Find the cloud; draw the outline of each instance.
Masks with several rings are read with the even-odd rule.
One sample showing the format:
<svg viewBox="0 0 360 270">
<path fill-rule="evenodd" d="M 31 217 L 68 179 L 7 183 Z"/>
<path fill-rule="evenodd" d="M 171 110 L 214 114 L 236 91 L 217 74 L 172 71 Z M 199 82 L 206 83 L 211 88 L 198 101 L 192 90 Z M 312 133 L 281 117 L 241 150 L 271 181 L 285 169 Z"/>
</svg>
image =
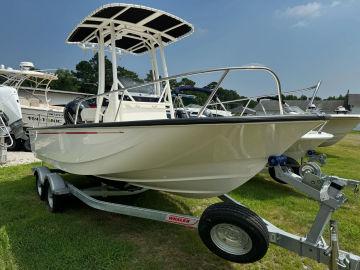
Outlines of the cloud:
<svg viewBox="0 0 360 270">
<path fill-rule="evenodd" d="M 297 22 L 291 26 L 295 28 L 299 28 L 306 27 L 308 24 L 308 22 L 304 21 L 299 21 Z"/>
<path fill-rule="evenodd" d="M 337 7 L 340 5 L 344 4 L 345 1 L 336 0 L 328 1 L 324 2 L 324 1 L 319 0 L 317 1 L 309 2 L 301 5 L 291 6 L 286 8 L 282 10 L 277 10 L 276 13 L 279 18 L 287 19 L 290 23 L 291 27 L 299 28 L 308 26 L 312 21 L 316 19 L 329 13 L 330 9 Z M 350 0 L 346 2 L 348 3 L 350 1 L 358 1 L 356 0 Z"/>
<path fill-rule="evenodd" d="M 321 15 L 321 11 L 323 7 L 321 3 L 317 2 L 312 2 L 307 4 L 301 5 L 299 5 L 287 8 L 283 13 L 286 17 L 298 19 L 303 19 L 317 17 Z"/>
<path fill-rule="evenodd" d="M 335 7 L 341 4 L 341 2 L 339 1 L 333 1 L 330 5 L 330 7 Z"/>
<path fill-rule="evenodd" d="M 204 28 L 200 26 L 198 26 L 196 30 L 198 32 L 200 33 L 198 34 L 204 35 L 208 34 L 209 30 L 206 28 Z"/>
</svg>

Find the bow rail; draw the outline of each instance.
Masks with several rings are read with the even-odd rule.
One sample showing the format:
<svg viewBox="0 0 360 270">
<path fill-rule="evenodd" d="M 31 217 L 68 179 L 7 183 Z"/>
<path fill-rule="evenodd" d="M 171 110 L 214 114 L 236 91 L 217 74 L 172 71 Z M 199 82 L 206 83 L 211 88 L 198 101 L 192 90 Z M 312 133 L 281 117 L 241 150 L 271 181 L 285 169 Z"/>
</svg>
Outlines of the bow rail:
<svg viewBox="0 0 360 270">
<path fill-rule="evenodd" d="M 197 117 L 201 117 L 203 113 L 210 104 L 210 103 L 216 94 L 220 86 L 228 75 L 229 74 L 236 71 L 263 71 L 270 74 L 275 83 L 276 89 L 276 95 L 278 96 L 279 104 L 280 114 L 283 114 L 282 93 L 280 79 L 274 71 L 268 67 L 264 66 L 257 66 L 252 65 L 248 66 L 228 67 L 194 71 L 188 72 L 155 80 L 145 83 L 134 86 L 122 88 L 117 90 L 114 90 L 91 96 L 80 99 L 77 105 L 74 124 L 77 124 L 78 120 L 79 112 L 80 107 L 83 102 L 88 100 L 107 98 L 111 95 L 113 95 L 116 93 L 123 95 L 127 95 L 133 102 L 133 99 L 130 92 L 143 87 L 161 85 L 162 83 L 166 83 L 159 97 L 157 102 L 161 103 L 164 96 L 170 86 L 169 81 L 174 80 L 185 77 L 191 77 L 197 75 L 216 73 L 220 73 L 221 76 L 216 85 L 210 94 L 207 100 L 198 113 Z M 120 101 L 118 109 L 116 110 L 118 114 L 122 102 Z M 116 114 L 114 118 L 116 120 Z"/>
</svg>

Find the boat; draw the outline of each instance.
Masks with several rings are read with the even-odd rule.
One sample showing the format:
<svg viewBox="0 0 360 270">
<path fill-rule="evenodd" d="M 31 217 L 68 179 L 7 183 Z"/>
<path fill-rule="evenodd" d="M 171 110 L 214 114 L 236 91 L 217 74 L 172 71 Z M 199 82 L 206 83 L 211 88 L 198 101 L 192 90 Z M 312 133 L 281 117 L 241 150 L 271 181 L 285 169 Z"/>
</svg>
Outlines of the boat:
<svg viewBox="0 0 360 270">
<path fill-rule="evenodd" d="M 309 134 L 303 141 L 306 145 L 309 141 L 310 136 L 314 141 L 312 146 L 323 147 L 331 146 L 335 144 L 345 137 L 349 133 L 360 123 L 360 114 L 352 114 L 342 106 L 335 109 L 334 113 L 326 114 L 322 111 L 318 109 L 314 102 L 321 85 L 321 80 L 315 85 L 307 88 L 285 92 L 283 93 L 293 94 L 294 92 L 313 91 L 312 96 L 309 100 L 306 110 L 303 110 L 297 106 L 290 106 L 284 102 L 284 113 L 298 115 L 306 114 L 327 115 L 328 119 L 327 123 L 320 129 L 317 131 L 318 135 L 313 135 L 317 132 Z M 238 100 L 223 102 L 224 104 L 248 100 L 258 101 L 260 109 L 254 111 L 254 115 L 269 114 L 273 114 L 273 112 L 267 112 L 264 105 L 261 103 L 264 101 L 268 102 L 269 106 L 273 107 L 277 115 L 280 111 L 278 104 L 278 100 L 277 96 L 271 95 L 272 96 L 266 95 L 253 98 L 249 98 Z M 294 153 L 295 148 L 304 148 L 298 144 L 302 141 L 298 141 L 297 147 L 295 144 L 293 149 L 289 149 L 289 151 Z M 248 109 L 249 101 L 244 108 L 241 115 Z M 328 137 L 328 139 L 324 141 L 324 137 Z M 326 134 L 334 135 L 330 137 Z"/>
<path fill-rule="evenodd" d="M 304 157 L 310 152 L 308 151 L 313 151 L 322 144 L 334 138 L 334 135 L 326 132 L 313 130 L 307 133 L 301 137 L 299 141 L 298 141 L 285 151 L 284 155 L 293 159 L 294 160 L 299 160 Z"/>
<path fill-rule="evenodd" d="M 325 126 L 324 127 L 323 131 L 327 133 L 331 133 L 334 137 L 328 140 L 327 140 L 318 146 L 323 147 L 325 147 L 333 145 L 337 143 L 341 140 L 357 126 L 360 122 L 360 115 L 358 114 L 330 114 L 329 120 Z"/>
<path fill-rule="evenodd" d="M 325 126 L 324 125 L 323 131 L 329 133 L 333 134 L 333 138 L 326 141 L 319 145 L 321 147 L 325 147 L 330 146 L 335 144 L 345 137 L 349 133 L 360 123 L 360 114 L 348 114 L 349 112 L 345 107 L 341 106 L 335 109 L 335 113 L 329 114 L 329 120 Z M 316 96 L 321 84 L 321 79 L 317 85 L 310 100 L 308 107 L 307 112 L 314 113 L 323 113 L 319 111 L 314 103 L 314 100 Z"/>
<path fill-rule="evenodd" d="M 311 130 L 285 151 L 284 155 L 288 157 L 288 162 L 291 162 L 292 168 L 295 164 L 299 168 L 300 160 L 305 157 L 310 153 L 311 153 L 320 145 L 334 138 L 332 134 L 322 131 L 325 125 L 320 126 L 315 130 Z M 208 89 L 189 86 L 183 86 L 179 89 L 175 89 L 176 97 L 175 101 L 180 106 L 176 109 L 180 116 L 185 118 L 196 117 L 202 106 L 192 104 L 185 106 L 180 92 L 187 91 L 198 92 L 206 92 L 211 91 Z M 225 104 L 230 102 L 229 101 L 224 103 L 217 97 L 214 104 L 208 104 L 214 106 L 216 109 L 208 109 L 204 112 L 203 117 L 221 117 L 228 116 L 237 117 L 225 109 Z M 256 100 L 262 108 L 264 114 L 267 115 L 267 112 L 264 106 L 262 105 L 262 101 L 272 99 L 278 102 L 278 96 L 262 96 L 260 97 L 251 97 L 245 99 L 252 100 Z M 284 113 L 292 115 L 307 114 L 303 111 L 296 108 L 291 108 L 284 102 Z M 248 101 L 246 107 L 242 107 L 242 113 L 251 110 L 247 107 L 250 103 Z M 256 111 L 252 110 L 255 114 Z"/>
<path fill-rule="evenodd" d="M 185 107 L 183 99 L 195 100 L 197 96 L 191 95 L 185 93 L 189 91 L 193 93 L 204 93 L 210 95 L 212 90 L 208 88 L 203 88 L 197 87 L 190 85 L 185 85 L 177 87 L 173 90 L 174 104 L 176 113 L 176 117 L 181 118 L 197 117 L 200 111 L 202 106 L 198 104 L 190 104 Z M 218 106 L 216 105 L 214 106 L 210 103 L 207 109 L 202 113 L 201 117 L 229 117 L 233 116 L 231 112 L 227 110 L 219 98 L 219 97 L 215 96 L 214 98 L 217 103 L 218 101 Z"/>
<path fill-rule="evenodd" d="M 63 112 L 64 108 L 60 106 L 53 106 L 49 104 L 49 100 L 47 96 L 49 85 L 53 80 L 57 80 L 57 75 L 47 72 L 36 70 L 32 62 L 21 62 L 18 70 L 3 66 L 0 67 L 0 77 L 4 80 L 0 87 L 0 103 L 6 103 L 9 99 L 7 92 L 11 91 L 13 94 L 12 102 L 16 102 L 15 106 L 21 122 L 16 129 L 12 127 L 12 144 L 9 150 L 19 149 L 22 145 L 27 151 L 30 151 L 30 142 L 26 132 L 28 128 L 52 125 L 62 125 L 64 122 Z M 18 96 L 18 89 L 25 83 L 29 84 L 33 86 L 34 91 L 28 90 L 27 91 L 28 98 Z M 43 94 L 34 93 L 36 89 L 43 89 Z M 16 114 L 12 112 L 7 112 L 10 117 Z M 11 141 L 9 137 L 7 141 Z"/>
<path fill-rule="evenodd" d="M 197 104 L 188 104 L 190 105 L 183 107 L 185 108 L 177 108 L 176 110 L 180 119 L 182 117 L 185 118 L 187 114 L 190 117 L 197 117 L 198 114 L 201 109 L 201 106 Z M 232 116 L 231 112 L 225 110 L 219 109 L 208 109 L 203 113 L 202 117 L 230 117 Z"/>
<path fill-rule="evenodd" d="M 325 123 L 327 119 L 324 115 L 289 115 L 242 117 L 201 117 L 216 94 L 217 90 L 227 75 L 245 70 L 266 72 L 274 79 L 277 93 L 281 98 L 281 85 L 278 77 L 270 68 L 262 66 L 244 66 L 209 69 L 184 73 L 169 77 L 164 50 L 165 47 L 190 35 L 193 31 L 193 26 L 184 20 L 166 12 L 142 6 L 129 4 L 109 4 L 98 9 L 83 19 L 69 35 L 67 42 L 97 51 L 99 59 L 99 73 L 98 94 L 77 101 L 74 113 L 67 124 L 60 126 L 37 127 L 29 130 L 32 150 L 38 158 L 65 172 L 80 175 L 93 175 L 116 183 L 123 182 L 143 188 L 164 191 L 197 198 L 214 197 L 228 192 L 240 186 L 261 171 L 266 164 L 269 156 L 281 154 L 309 131 Z M 196 117 L 183 119 L 175 117 L 170 80 L 211 73 L 219 75 L 220 79 Z M 122 53 L 138 55 L 146 53 L 150 54 L 153 80 L 137 86 L 125 87 L 117 76 L 117 54 L 120 49 Z M 104 56 L 108 49 L 111 55 L 113 83 L 111 89 L 105 89 L 105 79 Z M 135 97 L 135 93 L 143 87 L 152 87 L 154 100 L 142 101 Z M 158 67 L 157 54 L 159 52 L 163 71 L 161 77 Z M 90 100 L 96 100 L 95 106 L 84 106 Z"/>
</svg>

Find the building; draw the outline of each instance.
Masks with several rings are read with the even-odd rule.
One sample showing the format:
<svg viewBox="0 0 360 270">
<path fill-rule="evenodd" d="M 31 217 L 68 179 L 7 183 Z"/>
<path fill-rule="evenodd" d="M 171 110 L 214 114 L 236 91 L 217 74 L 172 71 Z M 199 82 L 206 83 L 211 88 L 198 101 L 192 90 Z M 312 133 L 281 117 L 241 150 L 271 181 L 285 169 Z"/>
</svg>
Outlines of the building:
<svg viewBox="0 0 360 270">
<path fill-rule="evenodd" d="M 360 94 L 348 94 L 348 107 L 351 111 L 351 113 L 356 114 L 360 114 Z"/>
<path fill-rule="evenodd" d="M 360 94 L 348 94 L 347 101 L 348 105 L 347 107 L 351 112 L 353 114 L 360 114 Z M 360 132 L 360 123 L 355 130 L 359 130 Z"/>
</svg>

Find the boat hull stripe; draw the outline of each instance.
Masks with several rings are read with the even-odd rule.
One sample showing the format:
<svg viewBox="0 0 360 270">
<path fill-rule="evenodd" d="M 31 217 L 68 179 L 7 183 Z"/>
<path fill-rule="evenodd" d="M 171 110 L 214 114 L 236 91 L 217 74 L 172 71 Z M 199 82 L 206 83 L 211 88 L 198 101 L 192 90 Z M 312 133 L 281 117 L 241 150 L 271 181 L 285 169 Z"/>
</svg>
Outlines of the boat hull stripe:
<svg viewBox="0 0 360 270">
<path fill-rule="evenodd" d="M 75 135 L 94 134 L 112 134 L 125 133 L 121 131 L 117 132 L 96 132 L 88 131 L 90 132 L 83 131 L 85 132 L 39 132 L 36 134 L 45 135 L 56 135 L 60 134 Z"/>
</svg>

